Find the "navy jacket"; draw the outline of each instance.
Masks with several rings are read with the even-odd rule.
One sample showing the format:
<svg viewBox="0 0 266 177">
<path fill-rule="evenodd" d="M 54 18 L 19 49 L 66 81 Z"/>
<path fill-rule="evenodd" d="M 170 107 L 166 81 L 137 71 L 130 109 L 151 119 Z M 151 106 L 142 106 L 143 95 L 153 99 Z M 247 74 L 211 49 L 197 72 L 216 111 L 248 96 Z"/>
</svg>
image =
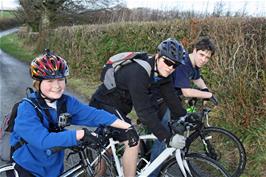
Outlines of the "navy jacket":
<svg viewBox="0 0 266 177">
<path fill-rule="evenodd" d="M 193 66 L 190 59 L 188 57 L 185 62 L 185 65 L 179 65 L 176 69 L 173 74 L 172 73 L 174 85 L 177 91 L 178 95 L 182 95 L 181 87 L 182 88 L 191 88 L 191 80 L 196 80 L 200 78 L 201 77 L 200 73 L 200 69 L 196 66 L 197 67 L 193 67 Z"/>
</svg>

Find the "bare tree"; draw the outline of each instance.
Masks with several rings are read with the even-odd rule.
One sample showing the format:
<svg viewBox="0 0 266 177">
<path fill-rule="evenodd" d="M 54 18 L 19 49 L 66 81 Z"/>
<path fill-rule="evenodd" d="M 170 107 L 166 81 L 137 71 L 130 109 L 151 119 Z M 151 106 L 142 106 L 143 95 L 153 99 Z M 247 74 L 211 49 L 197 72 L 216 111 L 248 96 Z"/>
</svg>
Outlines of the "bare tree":
<svg viewBox="0 0 266 177">
<path fill-rule="evenodd" d="M 17 18 L 18 18 L 23 21 L 28 25 L 29 29 L 29 31 L 33 31 L 34 32 L 39 31 L 39 27 L 41 18 L 41 7 L 42 1 L 40 0 L 19 0 L 19 2 L 21 7 L 16 14 Z"/>
<path fill-rule="evenodd" d="M 42 24 L 41 29 L 47 29 L 56 27 L 56 22 L 58 19 L 58 15 L 56 14 L 60 14 L 60 12 L 62 5 L 67 1 L 65 0 L 43 0 L 42 5 L 42 12 L 41 16 L 42 16 L 41 26 Z"/>
<path fill-rule="evenodd" d="M 19 0 L 21 7 L 18 12 L 17 15 L 20 19 L 24 19 L 25 23 L 29 26 L 31 31 L 41 31 L 47 29 L 54 28 L 61 25 L 68 24 L 69 20 L 71 22 L 78 21 L 83 18 L 82 12 L 84 12 L 111 11 L 109 10 L 118 5 L 123 5 L 124 0 Z"/>
<path fill-rule="evenodd" d="M 223 1 L 218 2 L 216 3 L 214 8 L 213 13 L 212 15 L 216 17 L 218 17 L 223 16 L 223 15 L 225 4 Z"/>
</svg>

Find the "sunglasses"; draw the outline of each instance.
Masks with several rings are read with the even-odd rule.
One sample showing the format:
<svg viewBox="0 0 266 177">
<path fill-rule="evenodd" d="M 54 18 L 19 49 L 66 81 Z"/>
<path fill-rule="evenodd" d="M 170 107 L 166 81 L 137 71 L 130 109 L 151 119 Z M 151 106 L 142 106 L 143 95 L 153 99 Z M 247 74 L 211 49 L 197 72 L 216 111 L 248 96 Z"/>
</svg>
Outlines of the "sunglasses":
<svg viewBox="0 0 266 177">
<path fill-rule="evenodd" d="M 171 67 L 172 66 L 174 70 L 177 66 L 179 66 L 180 63 L 176 63 L 167 58 L 163 56 L 162 59 L 163 57 L 163 62 L 169 67 Z"/>
</svg>

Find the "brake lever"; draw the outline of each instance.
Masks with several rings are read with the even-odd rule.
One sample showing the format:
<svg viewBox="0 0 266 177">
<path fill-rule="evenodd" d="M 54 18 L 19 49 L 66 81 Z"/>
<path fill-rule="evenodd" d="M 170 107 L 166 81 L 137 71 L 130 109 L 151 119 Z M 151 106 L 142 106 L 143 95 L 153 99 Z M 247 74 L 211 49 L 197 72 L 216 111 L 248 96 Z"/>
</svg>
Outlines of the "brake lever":
<svg viewBox="0 0 266 177">
<path fill-rule="evenodd" d="M 68 160 L 70 156 L 75 154 L 78 153 L 73 151 L 69 153 L 66 158 L 66 162 Z"/>
</svg>

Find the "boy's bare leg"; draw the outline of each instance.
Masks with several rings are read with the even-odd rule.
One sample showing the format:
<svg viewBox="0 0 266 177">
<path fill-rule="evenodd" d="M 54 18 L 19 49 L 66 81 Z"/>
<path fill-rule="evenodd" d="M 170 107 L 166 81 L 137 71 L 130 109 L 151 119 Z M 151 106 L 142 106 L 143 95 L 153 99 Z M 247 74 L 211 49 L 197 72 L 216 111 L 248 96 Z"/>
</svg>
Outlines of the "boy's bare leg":
<svg viewBox="0 0 266 177">
<path fill-rule="evenodd" d="M 128 141 L 126 141 L 122 143 L 126 144 L 125 145 L 125 150 L 122 158 L 123 162 L 123 165 L 124 177 L 135 177 L 136 175 L 136 170 L 137 162 L 139 147 L 139 142 L 137 146 L 131 147 L 128 146 Z"/>
</svg>

